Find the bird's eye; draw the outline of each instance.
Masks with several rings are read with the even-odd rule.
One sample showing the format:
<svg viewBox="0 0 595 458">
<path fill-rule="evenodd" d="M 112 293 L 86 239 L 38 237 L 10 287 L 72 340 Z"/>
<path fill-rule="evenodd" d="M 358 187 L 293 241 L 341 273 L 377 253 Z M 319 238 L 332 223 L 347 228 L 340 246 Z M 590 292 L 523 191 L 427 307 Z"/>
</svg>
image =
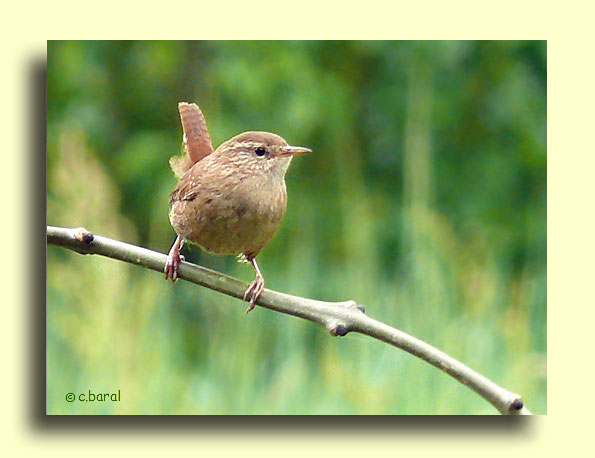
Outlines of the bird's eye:
<svg viewBox="0 0 595 458">
<path fill-rule="evenodd" d="M 258 156 L 263 156 L 265 155 L 266 151 L 264 147 L 257 147 L 255 150 L 255 154 Z"/>
</svg>

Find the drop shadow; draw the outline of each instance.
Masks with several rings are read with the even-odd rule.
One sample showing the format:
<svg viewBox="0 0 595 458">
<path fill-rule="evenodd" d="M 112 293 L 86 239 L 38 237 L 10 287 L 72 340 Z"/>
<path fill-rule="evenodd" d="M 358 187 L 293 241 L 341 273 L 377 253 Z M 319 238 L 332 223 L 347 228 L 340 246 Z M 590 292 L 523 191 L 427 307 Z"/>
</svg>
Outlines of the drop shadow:
<svg viewBox="0 0 595 458">
<path fill-rule="evenodd" d="M 462 437 L 472 434 L 480 434 L 506 437 L 510 440 L 516 437 L 527 439 L 537 434 L 537 429 L 528 417 L 503 416 L 336 416 L 108 416 L 48 416 L 44 424 L 46 430 L 70 430 L 94 432 L 107 432 L 125 435 L 132 433 L 151 433 L 159 432 L 167 435 L 184 433 L 216 435 L 243 434 L 258 434 L 264 432 L 271 434 L 299 433 L 317 436 L 332 433 L 343 433 L 369 435 L 397 435 L 401 434 L 409 436 L 418 434 L 447 435 L 451 437 L 459 433 Z"/>
<path fill-rule="evenodd" d="M 27 269 L 25 298 L 27 296 L 28 325 L 29 329 L 24 333 L 25 341 L 22 348 L 28 348 L 29 364 L 29 373 L 27 377 L 29 384 L 29 413 L 34 428 L 41 427 L 46 420 L 45 410 L 46 402 L 46 267 L 47 263 L 46 242 L 46 174 L 47 166 L 46 143 L 47 136 L 46 127 L 47 92 L 46 88 L 47 62 L 45 58 L 36 57 L 27 62 L 29 91 L 24 123 L 27 127 L 27 137 L 24 142 L 27 146 L 25 175 L 20 181 L 28 184 L 23 194 L 27 196 L 26 226 L 27 230 L 26 239 L 28 243 L 24 244 L 24 249 L 28 251 L 25 255 Z"/>
</svg>

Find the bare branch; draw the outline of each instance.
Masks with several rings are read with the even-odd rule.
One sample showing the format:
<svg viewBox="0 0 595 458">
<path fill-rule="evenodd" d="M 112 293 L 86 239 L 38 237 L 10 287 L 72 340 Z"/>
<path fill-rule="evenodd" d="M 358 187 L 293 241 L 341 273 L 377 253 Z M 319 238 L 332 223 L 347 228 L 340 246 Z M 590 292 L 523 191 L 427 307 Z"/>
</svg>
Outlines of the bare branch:
<svg viewBox="0 0 595 458">
<path fill-rule="evenodd" d="M 285 294 L 265 289 L 256 302 L 260 306 L 279 312 L 303 318 L 323 325 L 334 336 L 344 336 L 350 332 L 357 332 L 382 341 L 413 354 L 450 375 L 473 390 L 489 402 L 502 414 L 515 415 L 531 415 L 530 411 L 524 406 L 520 396 L 505 389 L 438 349 L 414 337 L 367 316 L 364 310 L 353 301 L 337 302 L 325 302 Z M 47 226 L 47 243 L 62 246 L 82 254 L 97 254 L 148 268 L 162 273 L 168 256 L 153 251 L 104 237 L 94 235 L 83 228 L 71 229 Z M 248 284 L 229 276 L 183 261 L 180 266 L 180 278 L 239 299 L 243 297 Z"/>
</svg>

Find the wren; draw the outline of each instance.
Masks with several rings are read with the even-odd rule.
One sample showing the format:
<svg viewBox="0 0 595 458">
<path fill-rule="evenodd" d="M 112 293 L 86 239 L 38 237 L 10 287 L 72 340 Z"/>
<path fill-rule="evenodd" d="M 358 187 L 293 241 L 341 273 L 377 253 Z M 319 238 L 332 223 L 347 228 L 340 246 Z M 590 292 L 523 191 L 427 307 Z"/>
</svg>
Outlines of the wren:
<svg viewBox="0 0 595 458">
<path fill-rule="evenodd" d="M 184 259 L 179 250 L 185 241 L 197 244 L 207 251 L 224 255 L 240 255 L 255 268 L 256 278 L 244 293 L 244 300 L 250 302 L 246 314 L 254 309 L 256 301 L 264 289 L 264 279 L 255 259 L 276 232 L 286 211 L 287 199 L 285 176 L 293 156 L 312 152 L 307 148 L 291 146 L 281 137 L 273 133 L 252 131 L 240 134 L 221 144 L 217 149 L 213 149 L 204 117 L 196 104 L 180 103 L 178 107 L 184 132 L 183 156 L 170 158 L 170 165 L 179 180 L 169 199 L 169 218 L 177 237 L 169 253 L 164 271 L 166 280 L 170 277 L 174 283 L 179 275 L 179 263 Z"/>
</svg>

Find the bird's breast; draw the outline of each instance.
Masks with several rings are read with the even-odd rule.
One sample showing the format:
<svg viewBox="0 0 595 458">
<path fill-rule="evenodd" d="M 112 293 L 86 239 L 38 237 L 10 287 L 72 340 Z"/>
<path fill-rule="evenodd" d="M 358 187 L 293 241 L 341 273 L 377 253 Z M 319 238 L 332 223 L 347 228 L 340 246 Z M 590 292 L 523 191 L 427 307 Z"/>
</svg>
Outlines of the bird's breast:
<svg viewBox="0 0 595 458">
<path fill-rule="evenodd" d="M 275 183 L 245 178 L 225 188 L 213 189 L 203 195 L 199 193 L 196 199 L 190 201 L 173 203 L 170 213 L 170 221 L 178 234 L 212 252 L 222 254 L 246 254 L 256 256 L 264 247 L 277 230 L 285 212 L 287 201 L 287 195 L 284 181 Z"/>
</svg>

